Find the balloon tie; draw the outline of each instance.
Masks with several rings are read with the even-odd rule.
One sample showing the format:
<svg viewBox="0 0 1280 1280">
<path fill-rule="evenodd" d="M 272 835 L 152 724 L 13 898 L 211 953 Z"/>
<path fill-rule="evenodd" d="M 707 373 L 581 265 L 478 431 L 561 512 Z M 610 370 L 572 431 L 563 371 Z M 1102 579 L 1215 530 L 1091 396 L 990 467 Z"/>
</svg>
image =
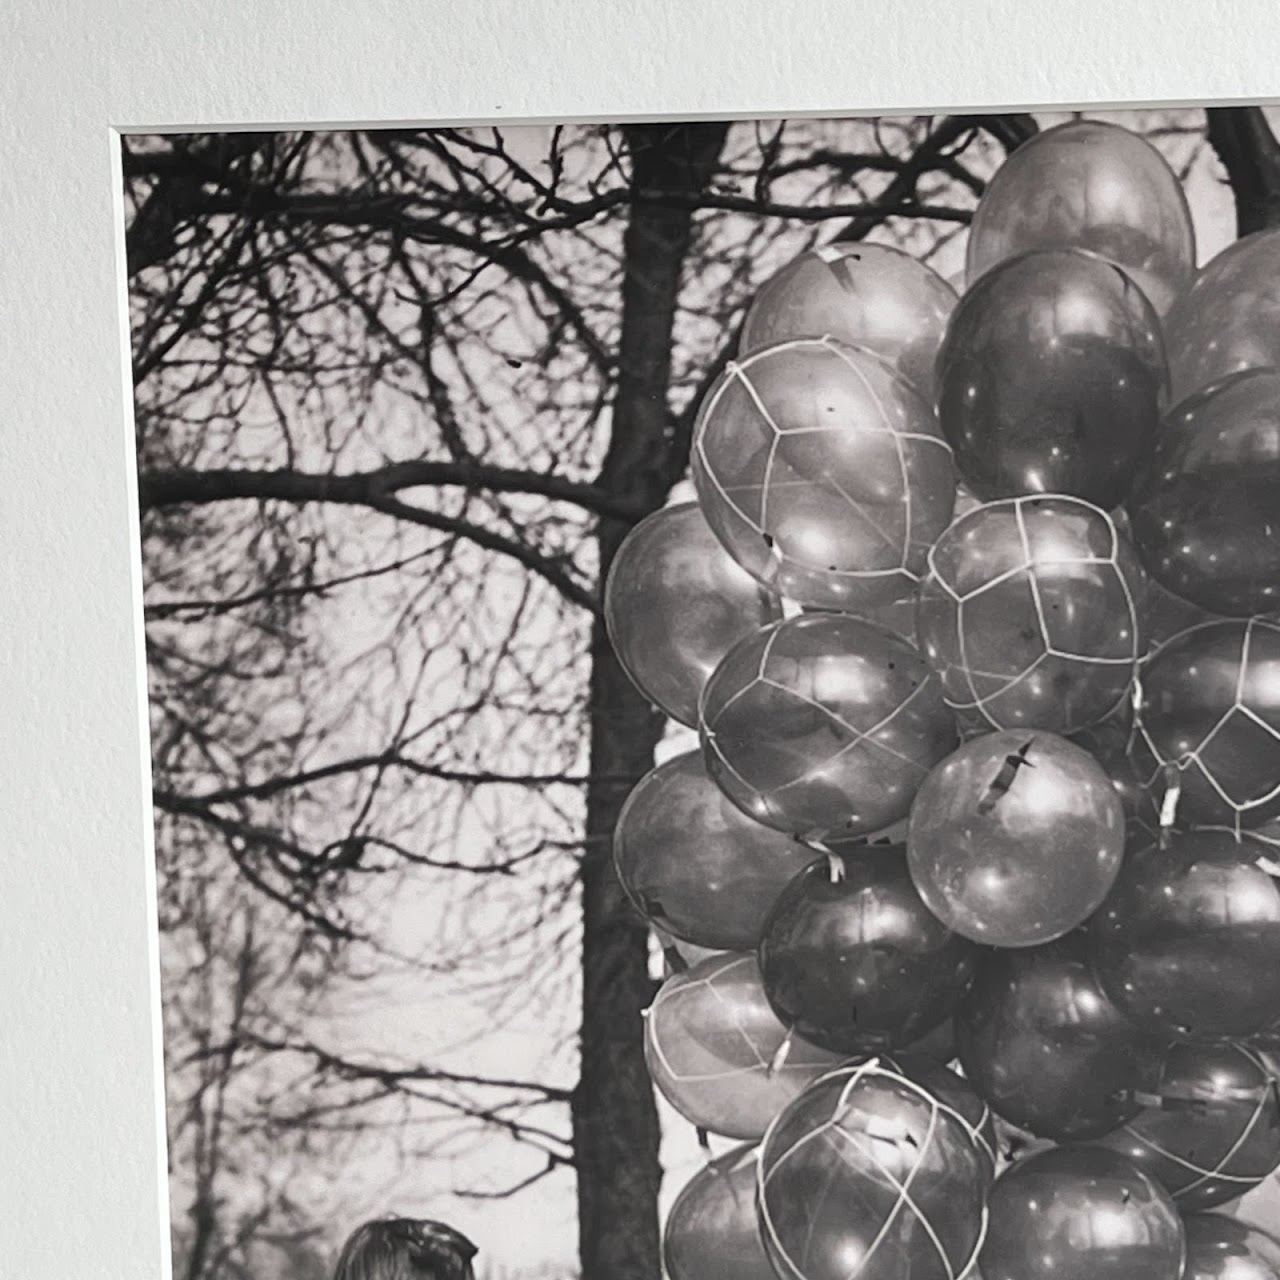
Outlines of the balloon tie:
<svg viewBox="0 0 1280 1280">
<path fill-rule="evenodd" d="M 837 884 L 843 882 L 845 874 L 843 863 L 839 856 L 828 849 L 826 853 L 830 883 Z"/>
<path fill-rule="evenodd" d="M 1159 831 L 1158 844 L 1163 850 L 1169 846 L 1181 792 L 1181 774 L 1176 764 L 1165 764 L 1162 770 L 1165 784 L 1165 789 L 1162 799 L 1159 818 Z"/>
<path fill-rule="evenodd" d="M 667 944 L 663 949 L 662 954 L 667 965 L 674 975 L 687 972 L 690 967 L 689 963 L 673 944 Z"/>
<path fill-rule="evenodd" d="M 783 1068 L 792 1048 L 795 1032 L 794 1024 L 788 1028 L 784 1037 L 768 1064 L 767 1071 L 767 1076 L 773 1076 Z"/>
<path fill-rule="evenodd" d="M 978 803 L 977 812 L 981 815 L 989 814 L 1001 798 L 1010 791 L 1020 769 L 1024 767 L 1031 768 L 1035 767 L 1027 757 L 1035 738 L 1029 740 L 1015 752 L 1008 754 L 1003 761 L 999 771 Z"/>
<path fill-rule="evenodd" d="M 698 1144 L 705 1156 L 708 1164 L 714 1162 L 714 1154 L 711 1149 L 708 1131 L 699 1125 L 695 1130 Z"/>
<path fill-rule="evenodd" d="M 1266 855 L 1260 855 L 1253 860 L 1255 866 L 1269 876 L 1273 878 L 1280 878 L 1280 863 L 1278 863 Z"/>
</svg>

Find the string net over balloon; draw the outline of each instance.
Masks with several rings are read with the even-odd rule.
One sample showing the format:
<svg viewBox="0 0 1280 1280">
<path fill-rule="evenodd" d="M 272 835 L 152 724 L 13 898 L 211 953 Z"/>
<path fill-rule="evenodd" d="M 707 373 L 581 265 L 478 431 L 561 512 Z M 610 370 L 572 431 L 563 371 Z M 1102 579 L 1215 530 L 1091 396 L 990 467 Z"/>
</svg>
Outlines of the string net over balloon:
<svg viewBox="0 0 1280 1280">
<path fill-rule="evenodd" d="M 1203 1136 L 1175 1151 L 1167 1139 L 1162 1143 L 1145 1115 L 1126 1123 L 1107 1143 L 1123 1149 L 1128 1139 L 1172 1166 L 1172 1174 L 1161 1178 L 1173 1198 L 1185 1211 L 1217 1205 L 1241 1195 L 1257 1185 L 1275 1169 L 1280 1153 L 1275 1142 L 1256 1143 L 1263 1130 L 1273 1134 L 1280 1121 L 1276 1080 L 1273 1070 L 1254 1049 L 1235 1043 L 1222 1051 L 1238 1054 L 1252 1068 L 1257 1080 L 1252 1086 L 1221 1084 L 1211 1079 L 1205 1088 L 1184 1090 L 1162 1087 L 1156 1095 L 1137 1097 L 1151 1112 L 1206 1112 L 1216 1109 L 1217 1117 L 1236 1116 L 1240 1127 L 1212 1164 L 1196 1158 L 1207 1144 Z M 1200 1198 L 1215 1191 L 1220 1192 L 1201 1204 Z M 1250 1142 L 1266 1150 L 1250 1150 Z"/>
<path fill-rule="evenodd" d="M 1244 834 L 1272 843 L 1275 834 L 1253 830 L 1280 814 L 1280 691 L 1275 674 L 1280 657 L 1280 623 L 1256 617 L 1238 622 L 1211 621 L 1193 626 L 1171 638 L 1149 661 L 1134 690 L 1135 715 L 1132 736 L 1135 754 L 1145 755 L 1142 783 L 1153 792 L 1165 794 L 1161 825 L 1166 831 L 1179 819 L 1205 829 L 1230 831 L 1240 840 Z M 1199 638 L 1215 641 L 1218 650 L 1230 645 L 1235 680 L 1231 697 L 1207 728 L 1197 722 L 1202 716 L 1188 716 L 1184 723 L 1164 729 L 1160 722 L 1162 697 L 1151 695 L 1165 683 L 1165 671 L 1182 647 Z M 1186 680 L 1198 681 L 1202 673 L 1193 657 L 1181 664 Z M 1202 667 L 1221 666 L 1221 653 L 1206 654 Z"/>
<path fill-rule="evenodd" d="M 770 1010 L 761 985 L 755 955 L 730 954 L 707 960 L 665 982 L 645 1014 L 645 1046 L 654 1080 L 675 1109 L 698 1126 L 730 1137 L 759 1138 L 773 1115 L 812 1080 L 830 1070 L 839 1058 L 791 1034 Z"/>
<path fill-rule="evenodd" d="M 803 1102 L 827 1093 L 827 1118 L 807 1129 L 795 1126 L 790 1109 L 775 1118 L 759 1149 L 758 1213 L 762 1232 L 778 1273 L 793 1280 L 866 1280 L 881 1273 L 876 1262 L 881 1252 L 892 1254 L 883 1273 L 960 1280 L 972 1276 L 988 1229 L 985 1191 L 978 1196 L 980 1207 L 959 1231 L 936 1224 L 920 1202 L 916 1184 L 926 1169 L 955 1177 L 953 1191 L 959 1192 L 962 1175 L 954 1149 L 948 1150 L 944 1135 L 961 1133 L 976 1168 L 982 1168 L 981 1145 L 971 1123 L 952 1107 L 878 1057 L 824 1076 L 810 1087 Z M 879 1224 L 868 1243 L 852 1242 L 836 1270 L 829 1247 L 818 1244 L 825 1216 L 863 1226 L 879 1218 Z M 814 1186 L 812 1166 L 802 1171 L 803 1196 L 791 1184 L 797 1165 L 817 1159 L 828 1165 L 820 1185 Z M 886 1094 L 906 1097 L 912 1115 L 896 1119 L 884 1102 Z M 783 1212 L 807 1218 L 807 1228 L 780 1220 Z M 917 1137 L 920 1109 L 926 1113 L 922 1135 Z"/>
<path fill-rule="evenodd" d="M 990 730 L 1031 727 L 1071 734 L 1098 722 L 1124 704 L 1142 653 L 1141 593 L 1146 578 L 1108 512 L 1080 499 L 1062 495 L 1034 495 L 990 502 L 959 518 L 928 552 L 929 575 L 922 592 L 918 626 L 923 649 L 943 678 L 944 696 L 964 721 Z"/>
<path fill-rule="evenodd" d="M 942 437 L 931 406 L 916 389 L 873 352 L 825 337 L 786 340 L 730 364 L 699 410 L 692 453 L 693 477 L 706 518 L 731 554 L 765 586 L 806 605 L 835 608 L 888 602 L 908 596 L 918 584 L 929 545 L 951 520 L 957 486 L 949 443 Z"/>
<path fill-rule="evenodd" d="M 912 798 L 931 767 L 956 744 L 955 721 L 944 703 L 937 678 L 911 644 L 883 629 L 857 618 L 831 614 L 789 619 L 739 645 L 726 659 L 704 691 L 700 717 L 708 770 L 737 806 L 757 820 L 815 842 L 837 832 L 854 835 L 882 830 L 906 815 Z"/>
</svg>

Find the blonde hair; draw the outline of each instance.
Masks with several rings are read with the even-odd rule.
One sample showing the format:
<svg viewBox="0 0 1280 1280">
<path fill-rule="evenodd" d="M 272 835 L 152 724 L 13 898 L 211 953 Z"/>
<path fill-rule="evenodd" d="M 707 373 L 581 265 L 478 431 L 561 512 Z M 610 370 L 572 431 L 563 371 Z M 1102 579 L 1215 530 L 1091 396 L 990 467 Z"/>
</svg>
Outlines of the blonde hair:
<svg viewBox="0 0 1280 1280">
<path fill-rule="evenodd" d="M 355 1230 L 344 1245 L 336 1265 L 334 1280 L 474 1280 L 471 1262 L 477 1249 L 465 1236 L 445 1224 L 404 1218 L 387 1218 L 366 1223 Z"/>
</svg>

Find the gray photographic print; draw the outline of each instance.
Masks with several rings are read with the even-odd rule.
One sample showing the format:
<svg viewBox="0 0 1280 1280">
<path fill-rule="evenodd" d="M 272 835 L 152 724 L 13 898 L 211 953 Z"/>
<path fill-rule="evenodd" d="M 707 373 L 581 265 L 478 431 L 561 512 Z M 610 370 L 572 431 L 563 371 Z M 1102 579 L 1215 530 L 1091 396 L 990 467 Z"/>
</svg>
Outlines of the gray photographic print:
<svg viewBox="0 0 1280 1280">
<path fill-rule="evenodd" d="M 153 779 L 174 1276 L 202 1280 L 1280 1280 L 1280 188 L 1280 115 L 1259 107 L 122 136 Z"/>
</svg>

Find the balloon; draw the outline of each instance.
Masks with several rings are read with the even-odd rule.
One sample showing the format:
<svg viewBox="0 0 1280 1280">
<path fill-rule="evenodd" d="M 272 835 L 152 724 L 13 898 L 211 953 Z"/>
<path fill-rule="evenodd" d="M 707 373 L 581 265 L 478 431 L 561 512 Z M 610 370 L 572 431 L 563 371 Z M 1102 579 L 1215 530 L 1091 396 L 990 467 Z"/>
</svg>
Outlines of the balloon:
<svg viewBox="0 0 1280 1280">
<path fill-rule="evenodd" d="M 951 931 L 926 909 L 908 874 L 903 845 L 843 849 L 835 844 L 835 852 L 801 872 L 780 895 L 763 929 L 758 956 L 765 990 L 777 1016 L 814 1044 L 843 1053 L 903 1047 L 935 1028 L 953 1013 L 976 965 L 978 948 Z"/>
<path fill-rule="evenodd" d="M 1038 945 L 1063 935 L 1082 923 L 1102 903 L 1117 876 L 1124 848 L 1125 818 L 1122 802 L 1101 766 L 1084 749 L 1055 734 L 1025 730 L 991 733 L 964 743 L 929 774 L 913 801 L 908 828 L 908 863 L 912 879 L 929 909 L 960 935 L 991 946 L 1015 948 Z"/>
<path fill-rule="evenodd" d="M 836 831 L 851 835 L 877 831 L 906 816 L 917 788 L 930 768 L 956 744 L 955 719 L 943 700 L 940 683 L 917 650 L 885 629 L 841 614 L 817 614 L 787 619 L 740 642 L 730 651 L 706 685 L 701 711 L 703 746 L 709 773 L 731 799 L 757 821 L 803 836 Z"/>
<path fill-rule="evenodd" d="M 951 1109 L 969 1128 L 983 1160 L 988 1182 L 994 1179 L 996 1167 L 999 1159 L 996 1118 L 990 1107 L 956 1071 L 929 1057 L 908 1050 L 891 1054 L 876 1054 L 874 1060 L 877 1064 L 889 1068 L 926 1089 L 931 1095 Z"/>
<path fill-rule="evenodd" d="M 1183 1213 L 1219 1206 L 1246 1193 L 1280 1166 L 1280 1109 L 1274 1072 L 1257 1052 L 1238 1045 L 1213 1046 L 1175 1045 L 1169 1050 L 1153 1095 L 1143 1099 L 1143 1109 L 1122 1127 L 1098 1141 L 1129 1158 L 1163 1186 Z"/>
<path fill-rule="evenodd" d="M 913 591 L 909 596 L 884 604 L 854 607 L 842 610 L 820 609 L 810 606 L 803 607 L 804 613 L 831 612 L 845 613 L 891 631 L 917 648 L 916 632 L 917 592 Z"/>
<path fill-rule="evenodd" d="M 1028 250 L 1078 248 L 1092 251 L 1127 271 L 1162 316 L 1191 280 L 1195 265 L 1195 241 L 1190 211 L 1181 184 L 1158 151 L 1143 138 L 1119 126 L 1094 120 L 1076 120 L 1046 130 L 1021 145 L 996 172 L 977 206 L 969 233 L 966 276 L 971 283 L 999 262 Z"/>
<path fill-rule="evenodd" d="M 1253 368 L 1280 367 L 1280 229 L 1273 228 L 1244 237 L 1221 251 L 1200 272 L 1166 317 L 1165 331 L 1174 403 L 1230 374 Z"/>
<path fill-rule="evenodd" d="M 1219 616 L 1177 596 L 1148 574 L 1146 581 L 1148 589 L 1143 612 L 1144 616 L 1147 652 L 1144 661 L 1166 642 L 1183 631 L 1204 622 L 1222 620 Z"/>
<path fill-rule="evenodd" d="M 1184 1280 L 1280 1280 L 1280 1243 L 1267 1233 L 1222 1214 L 1198 1213 L 1188 1215 L 1184 1220 L 1187 1248 Z"/>
<path fill-rule="evenodd" d="M 1093 1146 L 1066 1146 L 1038 1153 L 1012 1166 L 997 1181 L 990 1195 L 988 1231 L 978 1264 L 985 1280 L 1181 1280 L 1186 1251 L 1183 1225 L 1169 1196 L 1154 1180 L 1116 1152 Z"/>
<path fill-rule="evenodd" d="M 663 1238 L 663 1263 L 668 1280 L 777 1280 L 760 1239 L 755 1200 L 756 1150 L 748 1144 L 730 1151 L 699 1170 L 680 1192 L 667 1218 Z"/>
<path fill-rule="evenodd" d="M 1137 548 L 1148 571 L 1170 591 L 1217 615 L 1244 616 L 1276 610 L 1280 601 L 1280 485 L 1280 371 L 1255 369 L 1231 376 L 1184 400 L 1172 413 L 1127 502 Z"/>
<path fill-rule="evenodd" d="M 705 959 L 724 955 L 725 951 L 721 949 L 704 948 L 678 939 L 656 926 L 651 926 L 654 937 L 663 953 L 664 961 L 664 976 L 668 977 L 677 972 L 682 972 Z"/>
<path fill-rule="evenodd" d="M 627 896 L 646 919 L 678 940 L 713 950 L 754 949 L 763 923 L 778 894 L 814 857 L 813 851 L 751 820 L 732 804 L 708 776 L 700 753 L 696 750 L 673 757 L 646 774 L 628 796 L 615 827 L 613 846 L 616 871 Z"/>
<path fill-rule="evenodd" d="M 763 590 L 720 546 L 697 505 L 691 502 L 656 511 L 637 524 L 624 539 L 613 560 L 606 583 L 604 615 L 610 641 L 626 673 L 640 691 L 671 718 L 696 728 L 698 699 L 703 686 L 722 656 L 739 638 L 783 616 L 780 601 Z"/>
<path fill-rule="evenodd" d="M 1178 815 L 1184 822 L 1202 825 L 1224 825 L 1236 830 L 1257 826 L 1280 815 L 1280 626 L 1260 619 L 1213 622 L 1196 626 L 1167 641 L 1144 665 L 1138 722 L 1139 740 L 1135 749 L 1149 781 L 1168 765 L 1177 766 L 1179 786 Z"/>
<path fill-rule="evenodd" d="M 838 1064 L 839 1058 L 789 1033 L 771 1011 L 762 986 L 756 959 L 753 955 L 729 954 L 706 960 L 666 980 L 645 1015 L 645 1057 L 653 1082 L 674 1109 L 696 1127 L 731 1138 L 758 1140 L 776 1114 L 809 1083 Z"/>
<path fill-rule="evenodd" d="M 1254 860 L 1264 851 L 1247 839 L 1242 845 L 1230 832 L 1201 830 L 1173 834 L 1166 849 L 1151 845 L 1128 855 L 1111 896 L 1090 923 L 1095 974 L 1113 1002 L 1136 1024 L 1173 1039 L 1208 1042 L 1252 1037 L 1280 1021 L 1280 883 Z"/>
<path fill-rule="evenodd" d="M 1158 837 L 1160 825 L 1158 796 L 1141 774 L 1131 752 L 1134 730 L 1125 717 L 1114 717 L 1073 735 L 1071 741 L 1089 752 L 1104 770 L 1121 800 L 1126 822 L 1126 845 L 1133 842 L 1148 843 Z"/>
<path fill-rule="evenodd" d="M 949 1065 L 955 1061 L 957 1054 L 953 1019 L 947 1019 L 923 1037 L 909 1044 L 902 1050 L 902 1054 L 918 1058 L 924 1058 L 942 1065 Z"/>
<path fill-rule="evenodd" d="M 966 1272 L 977 1251 L 984 1218 L 987 1166 L 969 1125 L 928 1090 L 876 1060 L 839 1069 L 813 1084 L 776 1118 L 761 1146 L 758 1201 L 764 1244 L 779 1276 L 818 1280 L 953 1280 Z"/>
<path fill-rule="evenodd" d="M 946 698 L 964 720 L 999 729 L 1034 728 L 1069 733 L 1106 719 L 1126 698 L 1143 651 L 1141 608 L 1147 580 L 1135 553 L 1106 512 L 1072 497 L 1010 499 L 987 504 L 953 522 L 929 552 L 929 574 L 921 588 L 916 626 L 921 648 L 941 677 Z"/>
<path fill-rule="evenodd" d="M 692 477 L 707 521 L 732 556 L 762 584 L 799 604 L 847 610 L 900 598 L 914 591 L 930 544 L 950 521 L 957 489 L 950 449 L 942 437 L 929 401 L 872 352 L 823 338 L 797 340 L 770 346 L 730 365 L 702 402 L 694 430 Z"/>
<path fill-rule="evenodd" d="M 1124 273 L 1094 255 L 1073 251 L 1044 251 L 1009 259 L 985 274 L 962 299 L 951 318 L 938 359 L 938 409 L 942 431 L 955 450 L 955 461 L 965 483 L 983 500 L 1034 494 L 1068 494 L 1110 510 L 1126 496 L 1137 465 L 1155 441 L 1167 374 L 1157 316 L 1141 292 Z"/>
<path fill-rule="evenodd" d="M 1065 1141 L 1101 1136 L 1140 1112 L 1140 1104 L 1132 1095 L 1153 1090 L 1165 1041 L 1146 1036 L 1130 1025 L 1102 992 L 1089 969 L 1085 940 L 1078 932 L 1042 947 L 1021 951 L 997 951 L 984 957 L 956 1018 L 960 1062 L 970 1084 L 1003 1119 L 1039 1137 Z"/>
<path fill-rule="evenodd" d="M 747 313 L 739 346 L 740 357 L 788 339 L 828 337 L 870 350 L 890 364 L 931 401 L 933 392 L 933 366 L 947 318 L 957 302 L 957 292 L 929 267 L 895 246 L 853 242 L 826 245 L 807 251 L 777 272 L 757 293 Z"/>
</svg>

